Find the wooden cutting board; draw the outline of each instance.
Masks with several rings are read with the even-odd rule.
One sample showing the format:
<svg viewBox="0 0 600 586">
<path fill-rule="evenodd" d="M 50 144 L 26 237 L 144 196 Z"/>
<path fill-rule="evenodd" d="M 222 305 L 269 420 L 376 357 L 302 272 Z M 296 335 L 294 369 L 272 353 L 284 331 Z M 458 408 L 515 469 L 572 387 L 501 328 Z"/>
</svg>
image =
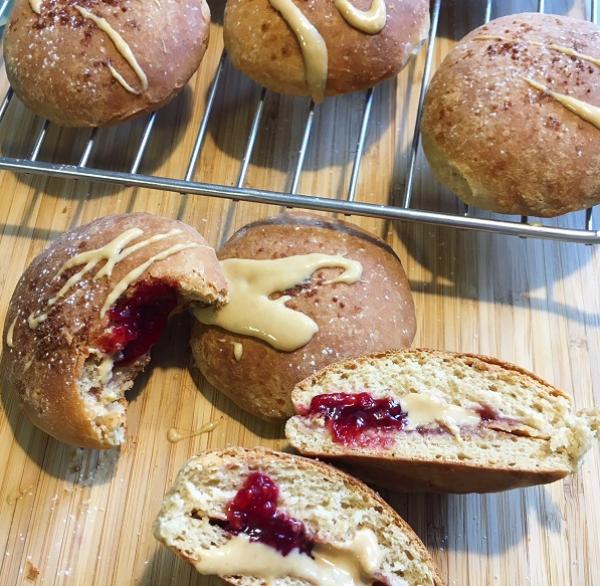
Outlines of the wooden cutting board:
<svg viewBox="0 0 600 586">
<path fill-rule="evenodd" d="M 48 437 L 25 421 L 5 379 L 4 364 L 0 364 L 1 405 L 0 419 L 0 584 L 143 585 L 179 585 L 217 583 L 200 575 L 155 543 L 150 529 L 163 495 L 183 463 L 199 450 L 234 445 L 284 447 L 281 426 L 264 424 L 244 413 L 204 382 L 190 361 L 187 319 L 177 318 L 153 352 L 153 364 L 137 383 L 129 409 L 128 440 L 122 450 L 102 452 L 76 449 Z M 600 263 L 595 248 L 356 218 L 355 222 L 383 236 L 401 256 L 413 288 L 418 318 L 416 345 L 489 354 L 522 364 L 574 395 L 577 409 L 600 405 Z M 600 558 L 600 461 L 596 446 L 576 476 L 550 486 L 484 496 L 396 495 L 384 491 L 383 496 L 406 518 L 427 545 L 450 585 L 515 585 L 599 586 L 597 563 Z M 278 212 L 276 208 L 145 190 L 120 188 L 0 173 L 0 323 L 20 274 L 35 255 L 66 229 L 111 212 L 141 210 L 179 218 L 197 227 L 215 247 L 246 222 Z M 397 79 L 377 87 L 357 196 L 358 201 L 386 203 L 401 192 L 413 126 L 423 53 Z M 222 4 L 212 4 L 214 20 L 209 50 L 203 66 L 182 95 L 161 112 L 140 171 L 182 178 L 221 50 Z M 364 99 L 360 94 L 327 101 L 318 111 L 300 187 L 302 193 L 345 197 Z M 234 185 L 260 90 L 227 65 L 195 179 Z M 282 190 L 288 188 L 307 109 L 307 101 L 268 94 L 260 132 L 245 185 Z M 89 166 L 128 170 L 144 121 L 100 131 Z M 482 22 L 485 1 L 443 2 L 435 65 L 459 37 Z M 4 155 L 26 157 L 41 123 L 14 101 L 0 130 Z M 50 126 L 39 159 L 76 163 L 88 134 Z M 456 201 L 434 181 L 420 157 L 414 205 L 451 211 L 460 209 Z M 169 428 L 192 431 L 221 418 L 221 423 L 213 432 L 173 444 L 166 441 Z M 546 11 L 584 17 L 590 10 L 580 1 L 547 1 Z M 537 8 L 533 2 L 494 2 L 494 15 Z M 567 221 L 574 226 L 583 219 L 580 213 Z"/>
</svg>

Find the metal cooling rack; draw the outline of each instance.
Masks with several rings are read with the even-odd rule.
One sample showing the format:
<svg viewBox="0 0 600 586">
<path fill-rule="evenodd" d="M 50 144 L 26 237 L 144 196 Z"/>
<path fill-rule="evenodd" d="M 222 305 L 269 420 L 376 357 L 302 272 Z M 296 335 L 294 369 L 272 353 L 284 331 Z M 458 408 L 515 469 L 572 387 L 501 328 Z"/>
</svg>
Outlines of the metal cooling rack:
<svg viewBox="0 0 600 586">
<path fill-rule="evenodd" d="M 412 206 L 416 178 L 420 139 L 419 130 L 424 100 L 431 73 L 442 0 L 433 0 L 431 11 L 431 28 L 427 44 L 425 63 L 420 85 L 418 107 L 400 206 L 363 203 L 356 201 L 358 182 L 373 103 L 373 90 L 366 91 L 350 180 L 345 200 L 297 194 L 307 150 L 313 131 L 316 105 L 311 102 L 307 114 L 288 192 L 271 191 L 266 189 L 251 189 L 244 186 L 261 126 L 267 92 L 263 89 L 254 112 L 235 187 L 211 183 L 197 182 L 193 180 L 215 103 L 218 88 L 222 80 L 226 54 L 222 55 L 209 90 L 205 107 L 183 179 L 179 179 L 143 174 L 138 172 L 155 126 L 158 113 L 150 114 L 145 124 L 128 173 L 88 167 L 88 162 L 97 142 L 97 129 L 80 131 L 90 133 L 76 166 L 37 160 L 51 123 L 44 121 L 30 148 L 29 158 L 15 158 L 0 156 L 0 168 L 18 173 L 34 174 L 150 189 L 299 208 L 375 217 L 384 219 L 417 222 L 463 229 L 484 231 L 516 236 L 549 239 L 589 244 L 600 244 L 600 232 L 593 228 L 593 209 L 588 209 L 580 228 L 560 227 L 530 221 L 526 216 L 516 221 L 500 216 L 495 219 L 475 217 L 477 211 L 462 205 L 463 213 L 452 214 L 418 209 Z M 10 87 L 0 105 L 0 125 L 14 94 Z M 493 11 L 493 0 L 487 0 L 485 6 L 485 22 L 490 21 Z M 590 19 L 597 23 L 598 0 L 591 0 Z M 10 0 L 0 0 L 0 20 L 10 8 Z M 545 0 L 538 0 L 537 11 L 545 12 Z"/>
</svg>

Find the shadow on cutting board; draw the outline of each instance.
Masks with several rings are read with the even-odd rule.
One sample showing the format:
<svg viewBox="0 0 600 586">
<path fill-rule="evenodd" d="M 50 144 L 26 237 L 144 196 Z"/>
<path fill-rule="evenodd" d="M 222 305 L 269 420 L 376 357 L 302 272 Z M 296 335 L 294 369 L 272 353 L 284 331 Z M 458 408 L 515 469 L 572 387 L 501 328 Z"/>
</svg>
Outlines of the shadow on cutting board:
<svg viewBox="0 0 600 586">
<path fill-rule="evenodd" d="M 489 556 L 500 556 L 526 539 L 532 525 L 538 525 L 544 530 L 553 533 L 561 533 L 563 526 L 562 516 L 546 487 L 540 486 L 524 489 L 518 489 L 499 493 L 482 495 L 477 494 L 459 495 L 431 494 L 395 494 L 388 491 L 381 492 L 384 499 L 394 507 L 423 540 L 429 549 L 437 552 L 452 551 L 461 551 Z"/>
<path fill-rule="evenodd" d="M 453 297 L 553 313 L 582 324 L 600 323 L 600 313 L 587 311 L 575 302 L 571 304 L 555 299 L 555 291 L 558 285 L 571 274 L 576 274 L 591 261 L 595 253 L 593 247 L 579 244 L 554 242 L 459 230 L 452 228 L 396 223 L 394 227 L 410 255 L 429 275 L 426 279 L 415 279 L 415 270 L 411 271 L 410 285 L 414 293 Z"/>
</svg>

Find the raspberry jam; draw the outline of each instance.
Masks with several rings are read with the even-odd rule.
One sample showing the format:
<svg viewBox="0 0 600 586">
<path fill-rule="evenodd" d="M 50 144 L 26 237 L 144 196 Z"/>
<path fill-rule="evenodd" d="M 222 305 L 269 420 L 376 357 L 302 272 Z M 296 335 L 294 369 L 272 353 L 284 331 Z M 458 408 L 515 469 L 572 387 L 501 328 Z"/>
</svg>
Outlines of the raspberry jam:
<svg viewBox="0 0 600 586">
<path fill-rule="evenodd" d="M 303 523 L 277 510 L 277 502 L 279 495 L 279 489 L 270 477 L 260 472 L 254 472 L 248 476 L 243 486 L 228 505 L 227 512 L 227 520 L 219 524 L 227 531 L 235 535 L 243 533 L 249 536 L 251 541 L 257 541 L 274 548 L 286 557 L 292 550 L 297 549 L 302 553 L 310 554 L 314 544 L 307 534 L 306 529 Z"/>
<path fill-rule="evenodd" d="M 407 414 L 398 402 L 391 398 L 374 399 L 368 392 L 354 394 L 342 393 L 324 394 L 313 397 L 308 410 L 304 415 L 322 416 L 335 442 L 347 445 L 364 445 L 381 439 L 375 434 L 368 432 L 386 432 L 403 429 L 407 420 Z"/>
<path fill-rule="evenodd" d="M 153 345 L 158 341 L 170 314 L 177 305 L 177 294 L 174 288 L 166 283 L 155 281 L 146 281 L 138 284 L 130 295 L 123 296 L 109 309 L 109 327 L 100 340 L 100 347 L 107 354 L 119 353 L 116 364 L 125 365 L 130 364 L 148 352 Z"/>
<path fill-rule="evenodd" d="M 477 412 L 480 416 L 482 421 L 486 422 L 498 420 L 500 417 L 499 413 L 492 407 L 483 403 L 481 406 L 476 409 Z"/>
</svg>

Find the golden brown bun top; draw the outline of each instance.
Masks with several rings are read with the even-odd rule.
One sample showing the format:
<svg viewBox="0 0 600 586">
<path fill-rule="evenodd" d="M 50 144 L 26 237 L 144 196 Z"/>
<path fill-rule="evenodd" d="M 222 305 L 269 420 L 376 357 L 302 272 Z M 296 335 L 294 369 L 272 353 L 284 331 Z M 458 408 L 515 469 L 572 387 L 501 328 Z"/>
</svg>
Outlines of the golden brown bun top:
<svg viewBox="0 0 600 586">
<path fill-rule="evenodd" d="M 497 19 L 467 35 L 446 58 L 432 81 L 426 102 L 422 126 L 426 151 L 433 168 L 443 181 L 468 203 L 491 210 L 530 215 L 551 216 L 596 203 L 600 200 L 600 129 L 570 111 L 550 96 L 530 86 L 524 78 L 529 78 L 555 91 L 600 107 L 600 67 L 587 60 L 565 54 L 550 45 L 572 48 L 580 53 L 600 59 L 600 29 L 591 23 L 566 17 L 533 13 L 513 15 Z"/>
<path fill-rule="evenodd" d="M 77 388 L 84 362 L 109 325 L 109 315 L 100 316 L 100 311 L 109 293 L 120 280 L 153 256 L 176 244 L 197 244 L 150 265 L 134 283 L 146 280 L 158 280 L 173 286 L 181 296 L 209 303 L 222 303 L 226 298 L 227 285 L 214 251 L 195 229 L 179 221 L 143 213 L 103 217 L 62 235 L 33 260 L 17 284 L 9 305 L 3 332 L 4 351 L 11 383 L 15 388 L 27 414 L 42 429 L 64 441 L 78 445 L 98 445 L 98 438 L 91 431 Z M 77 254 L 104 246 L 130 228 L 142 229 L 144 234 L 129 244 L 176 229 L 181 232 L 137 250 L 115 265 L 111 276 L 94 279 L 94 275 L 105 265 L 103 261 L 76 283 L 64 297 L 48 308 L 47 303 L 60 289 L 71 275 L 82 269 L 81 265 L 67 270 L 60 277 L 56 277 L 65 262 Z M 28 324 L 28 316 L 46 312 L 48 317 L 34 330 Z"/>
<path fill-rule="evenodd" d="M 167 102 L 188 80 L 198 67 L 207 45 L 210 13 L 204 0 L 79 0 L 43 0 L 40 15 L 34 13 L 28 0 L 16 0 L 4 41 L 4 52 L 8 77 L 18 96 L 36 113 L 64 126 L 98 126 L 126 119 L 133 115 L 155 109 Z M 123 37 L 148 78 L 148 89 L 140 95 L 129 93 L 111 74 L 108 65 L 112 65 L 134 89 L 141 89 L 140 80 L 106 33 L 90 20 L 85 18 L 74 8 L 75 4 L 104 19 Z"/>
<path fill-rule="evenodd" d="M 415 336 L 416 322 L 413 300 L 408 282 L 401 263 L 391 247 L 379 238 L 349 223 L 305 213 L 287 213 L 255 222 L 237 231 L 218 253 L 220 259 L 235 258 L 272 259 L 312 253 L 339 254 L 360 262 L 363 268 L 361 281 L 351 284 L 328 284 L 327 280 L 339 274 L 339 269 L 331 268 L 319 270 L 305 283 L 285 293 L 292 297 L 285 305 L 309 316 L 320 329 L 306 345 L 292 352 L 281 352 L 259 339 L 236 335 L 218 328 L 195 325 L 191 342 L 196 362 L 208 381 L 246 410 L 265 419 L 283 418 L 294 414 L 289 394 L 295 384 L 316 370 L 337 360 L 357 356 L 368 351 L 381 351 L 408 347 Z M 235 360 L 232 350 L 233 342 L 243 343 L 243 356 L 239 362 Z"/>
<path fill-rule="evenodd" d="M 328 77 L 326 95 L 334 95 L 364 89 L 398 73 L 426 36 L 429 25 L 429 3 L 425 0 L 386 0 L 387 12 L 386 25 L 379 34 L 370 35 L 351 27 L 341 15 L 332 0 L 313 0 L 309 2 L 293 0 L 323 37 L 328 49 Z M 305 81 L 304 62 L 297 37 L 278 12 L 273 8 L 268 0 L 228 0 L 225 11 L 224 24 L 225 45 L 234 65 L 261 84 L 275 91 L 297 95 L 306 95 L 310 93 Z M 362 10 L 368 10 L 372 0 L 353 0 L 353 5 Z"/>
</svg>

